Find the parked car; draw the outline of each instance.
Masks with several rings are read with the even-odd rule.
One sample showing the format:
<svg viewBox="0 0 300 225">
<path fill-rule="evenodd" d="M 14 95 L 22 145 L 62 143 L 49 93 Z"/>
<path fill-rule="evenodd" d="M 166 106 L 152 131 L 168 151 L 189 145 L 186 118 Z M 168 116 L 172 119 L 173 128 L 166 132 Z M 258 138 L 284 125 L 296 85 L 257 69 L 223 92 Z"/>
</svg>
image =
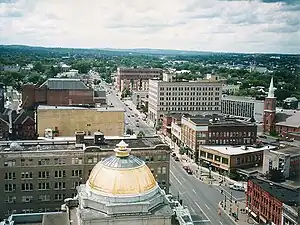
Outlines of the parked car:
<svg viewBox="0 0 300 225">
<path fill-rule="evenodd" d="M 189 175 L 192 175 L 193 174 L 192 170 L 188 168 L 186 171 Z"/>
<path fill-rule="evenodd" d="M 183 165 L 183 169 L 187 171 L 187 170 L 191 169 L 189 167 L 185 165 L 184 167 Z"/>
<path fill-rule="evenodd" d="M 175 157 L 176 155 L 175 151 L 174 153 L 173 151 L 171 154 L 172 157 Z"/>
<path fill-rule="evenodd" d="M 179 157 L 178 159 L 177 155 L 174 159 L 175 161 L 179 161 Z"/>
</svg>

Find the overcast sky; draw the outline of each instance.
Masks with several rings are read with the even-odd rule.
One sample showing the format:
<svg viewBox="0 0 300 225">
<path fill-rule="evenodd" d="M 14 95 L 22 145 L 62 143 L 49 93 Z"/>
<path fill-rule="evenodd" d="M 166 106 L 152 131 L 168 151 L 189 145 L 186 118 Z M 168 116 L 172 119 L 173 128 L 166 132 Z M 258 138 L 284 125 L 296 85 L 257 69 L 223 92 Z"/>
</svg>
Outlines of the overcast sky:
<svg viewBox="0 0 300 225">
<path fill-rule="evenodd" d="M 104 48 L 156 48 L 209 51 L 244 52 L 265 52 L 300 53 L 300 0 L 0 0 L 0 44 L 16 44 L 63 47 Z"/>
</svg>

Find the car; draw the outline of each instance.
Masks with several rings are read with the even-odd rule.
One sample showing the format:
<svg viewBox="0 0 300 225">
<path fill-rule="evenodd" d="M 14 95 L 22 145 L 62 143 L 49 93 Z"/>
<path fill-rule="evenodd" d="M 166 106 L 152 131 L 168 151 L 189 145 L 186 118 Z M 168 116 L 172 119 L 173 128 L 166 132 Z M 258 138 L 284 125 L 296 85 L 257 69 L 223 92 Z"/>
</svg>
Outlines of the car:
<svg viewBox="0 0 300 225">
<path fill-rule="evenodd" d="M 183 165 L 183 169 L 187 171 L 187 170 L 191 169 L 189 167 L 185 165 L 184 167 Z"/>
<path fill-rule="evenodd" d="M 172 157 L 176 157 L 176 153 L 174 152 L 172 152 L 171 155 Z"/>
<path fill-rule="evenodd" d="M 187 169 L 186 172 L 190 175 L 194 174 L 193 173 L 191 169 Z"/>
<path fill-rule="evenodd" d="M 139 124 L 136 124 L 136 127 L 139 127 Z"/>
<path fill-rule="evenodd" d="M 268 137 L 264 135 L 259 135 L 260 138 L 262 138 L 266 139 Z"/>
<path fill-rule="evenodd" d="M 131 117 L 135 117 L 134 116 L 132 113 Z"/>
<path fill-rule="evenodd" d="M 177 155 L 174 159 L 175 161 L 179 161 L 179 157 L 178 159 Z"/>
<path fill-rule="evenodd" d="M 136 119 L 136 122 L 139 122 L 139 119 Z"/>
<path fill-rule="evenodd" d="M 127 121 L 124 123 L 127 125 L 130 123 Z"/>
</svg>

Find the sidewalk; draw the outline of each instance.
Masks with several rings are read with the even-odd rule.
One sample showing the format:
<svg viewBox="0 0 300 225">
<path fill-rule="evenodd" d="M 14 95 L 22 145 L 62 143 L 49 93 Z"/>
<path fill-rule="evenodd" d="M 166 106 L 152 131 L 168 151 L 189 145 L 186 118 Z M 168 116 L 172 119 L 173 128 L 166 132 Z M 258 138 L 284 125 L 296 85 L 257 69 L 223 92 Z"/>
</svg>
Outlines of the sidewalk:
<svg viewBox="0 0 300 225">
<path fill-rule="evenodd" d="M 251 217 L 250 215 L 250 218 L 248 214 L 245 210 L 245 206 L 246 208 L 245 202 L 241 201 L 232 201 L 231 203 L 230 199 L 226 199 L 226 203 L 225 204 L 225 199 L 219 203 L 219 209 L 221 210 L 220 213 L 226 213 L 228 216 L 235 224 L 240 225 L 245 225 L 256 224 L 256 223 Z"/>
<path fill-rule="evenodd" d="M 179 146 L 178 146 L 173 142 L 172 142 L 170 138 L 163 135 L 164 134 L 159 134 L 163 141 L 169 145 L 176 154 L 183 166 L 187 166 L 190 167 L 196 177 L 200 179 L 207 184 L 224 186 L 229 186 L 229 184 L 236 183 L 236 181 L 231 179 L 216 172 L 212 171 L 211 172 L 211 178 L 209 178 L 209 169 L 205 167 L 202 167 L 198 165 L 186 155 L 183 155 L 179 154 Z"/>
</svg>

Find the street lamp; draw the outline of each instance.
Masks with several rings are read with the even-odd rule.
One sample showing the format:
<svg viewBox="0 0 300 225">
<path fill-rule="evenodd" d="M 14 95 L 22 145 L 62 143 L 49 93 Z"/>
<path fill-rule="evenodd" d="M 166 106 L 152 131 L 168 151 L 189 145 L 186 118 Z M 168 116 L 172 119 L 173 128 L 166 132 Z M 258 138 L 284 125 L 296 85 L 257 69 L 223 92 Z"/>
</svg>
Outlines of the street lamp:
<svg viewBox="0 0 300 225">
<path fill-rule="evenodd" d="M 211 172 L 212 166 L 211 168 L 211 163 L 209 163 L 209 178 L 211 178 Z"/>
<path fill-rule="evenodd" d="M 239 212 L 239 205 L 237 201 L 236 208 L 236 220 L 238 220 Z"/>
</svg>

